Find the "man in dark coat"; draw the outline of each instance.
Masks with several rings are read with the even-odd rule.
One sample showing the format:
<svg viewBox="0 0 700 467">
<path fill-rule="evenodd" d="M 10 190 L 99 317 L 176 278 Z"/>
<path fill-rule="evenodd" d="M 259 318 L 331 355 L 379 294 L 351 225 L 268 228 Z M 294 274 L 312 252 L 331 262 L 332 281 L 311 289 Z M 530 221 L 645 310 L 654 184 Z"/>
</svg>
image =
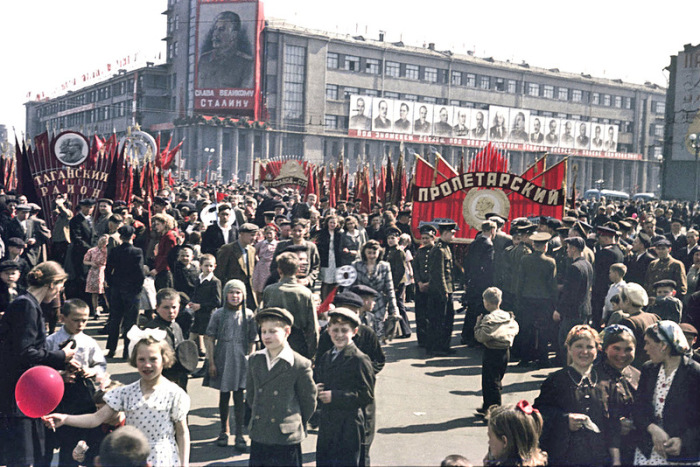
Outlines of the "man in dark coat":
<svg viewBox="0 0 700 467">
<path fill-rule="evenodd" d="M 671 251 L 674 258 L 683 262 L 684 254 L 687 253 L 686 246 L 687 248 L 688 242 L 687 237 L 681 231 L 684 222 L 679 218 L 675 217 L 671 219 L 670 228 L 670 232 L 664 236 L 671 242 Z"/>
<path fill-rule="evenodd" d="M 233 212 L 230 205 L 224 203 L 219 205 L 218 210 L 218 220 L 212 224 L 208 226 L 202 236 L 201 250 L 203 254 L 209 254 L 216 255 L 220 247 L 228 243 L 236 241 L 238 236 L 237 228 L 233 224 L 232 216 Z"/>
<path fill-rule="evenodd" d="M 446 356 L 455 352 L 450 346 L 454 317 L 452 294 L 454 290 L 453 281 L 453 257 L 450 247 L 450 243 L 457 228 L 456 223 L 452 222 L 443 222 L 438 224 L 440 235 L 439 239 L 431 250 L 428 260 L 428 268 L 430 272 L 430 277 L 428 289 L 431 306 L 428 311 L 428 324 L 426 346 L 426 356 L 430 358 L 436 355 Z"/>
<path fill-rule="evenodd" d="M 31 269 L 44 260 L 44 246 L 50 239 L 51 233 L 43 220 L 30 217 L 31 206 L 24 204 L 16 207 L 17 216 L 11 220 L 6 231 L 6 239 L 13 238 L 20 238 L 25 241 L 26 246 L 23 255 Z"/>
<path fill-rule="evenodd" d="M 639 284 L 643 286 L 645 282 L 646 273 L 650 263 L 655 259 L 647 250 L 651 245 L 651 239 L 645 232 L 639 232 L 632 243 L 631 255 L 626 258 L 624 263 L 627 267 L 627 272 L 624 278 L 627 283 L 631 282 Z"/>
<path fill-rule="evenodd" d="M 75 295 L 68 298 L 81 297 L 88 303 L 90 302 L 85 293 L 85 284 L 87 275 L 87 271 L 83 264 L 83 259 L 89 248 L 91 248 L 94 235 L 94 229 L 91 217 L 94 207 L 95 202 L 91 199 L 84 199 L 79 202 L 80 209 L 78 213 L 72 217 L 69 223 L 70 235 L 70 254 L 72 269 L 72 273 L 71 282 L 73 282 L 70 295 Z"/>
<path fill-rule="evenodd" d="M 609 269 L 612 264 L 623 262 L 624 256 L 616 241 L 617 231 L 612 228 L 604 226 L 597 227 L 598 241 L 601 248 L 595 253 L 594 272 L 594 281 L 591 300 L 592 312 L 592 324 L 594 328 L 598 330 L 602 324 L 602 316 L 605 299 L 611 283 L 609 276 Z"/>
<path fill-rule="evenodd" d="M 494 250 L 493 239 L 497 230 L 495 222 L 485 220 L 482 224 L 480 233 L 471 244 L 463 264 L 464 274 L 464 295 L 463 302 L 466 306 L 466 313 L 461 334 L 461 343 L 474 347 L 477 343 L 474 337 L 474 329 L 478 316 L 486 313 L 483 303 L 482 295 L 485 289 L 494 285 Z"/>
<path fill-rule="evenodd" d="M 138 315 L 139 296 L 142 290 L 145 277 L 143 267 L 144 263 L 142 250 L 133 246 L 135 231 L 132 226 L 126 225 L 119 228 L 118 232 L 122 243 L 114 248 L 108 255 L 105 271 L 105 279 L 108 289 L 110 300 L 110 316 L 108 330 L 108 339 L 106 347 L 108 351 L 108 357 L 114 357 L 118 343 L 121 327 L 124 338 L 124 351 L 123 358 L 128 358 L 127 351 L 129 342 L 125 335 L 136 322 Z"/>
<path fill-rule="evenodd" d="M 593 282 L 593 269 L 589 262 L 582 256 L 585 245 L 584 240 L 579 237 L 570 237 L 565 240 L 567 247 L 567 255 L 572 259 L 572 263 L 567 270 L 557 306 L 557 310 L 553 314 L 554 321 L 559 323 L 559 351 L 558 358 L 561 364 L 566 364 L 566 350 L 565 341 L 568 333 L 575 325 L 587 323 L 591 315 L 591 289 Z"/>
</svg>

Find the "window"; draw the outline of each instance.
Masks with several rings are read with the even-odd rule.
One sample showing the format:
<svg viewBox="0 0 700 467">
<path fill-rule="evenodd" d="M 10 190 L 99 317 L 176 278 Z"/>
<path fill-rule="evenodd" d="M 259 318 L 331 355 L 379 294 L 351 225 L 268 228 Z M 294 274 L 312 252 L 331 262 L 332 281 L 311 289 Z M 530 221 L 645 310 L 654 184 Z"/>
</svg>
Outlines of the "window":
<svg viewBox="0 0 700 467">
<path fill-rule="evenodd" d="M 346 100 L 350 98 L 350 95 L 355 95 L 359 94 L 359 89 L 355 87 L 344 87 L 344 92 L 343 96 Z"/>
<path fill-rule="evenodd" d="M 337 100 L 338 98 L 338 85 L 330 84 L 326 84 L 326 99 L 331 100 Z"/>
<path fill-rule="evenodd" d="M 360 61 L 359 57 L 355 56 L 354 56 L 349 55 L 345 56 L 345 64 L 344 69 L 350 71 L 359 71 L 360 67 Z"/>
<path fill-rule="evenodd" d="M 553 98 L 554 96 L 554 87 L 550 85 L 544 85 L 543 88 L 543 97 L 548 98 Z"/>
<path fill-rule="evenodd" d="M 611 96 L 607 94 L 604 94 L 602 104 L 603 102 L 603 106 L 611 106 Z"/>
<path fill-rule="evenodd" d="M 654 146 L 653 149 L 653 155 L 655 159 L 659 160 L 663 158 L 663 155 L 662 150 L 663 150 L 662 146 Z"/>
<path fill-rule="evenodd" d="M 377 97 L 379 96 L 379 92 L 378 90 L 370 89 L 365 89 L 364 91 L 364 95 L 375 97 Z"/>
<path fill-rule="evenodd" d="M 383 93 L 385 98 L 398 100 L 400 97 L 399 93 L 396 92 L 386 91 Z"/>
<path fill-rule="evenodd" d="M 436 104 L 437 102 L 437 98 L 433 97 L 425 96 L 421 99 L 422 102 Z"/>
<path fill-rule="evenodd" d="M 539 96 L 539 84 L 535 83 L 528 83 L 527 88 L 527 94 L 530 96 Z"/>
<path fill-rule="evenodd" d="M 457 71 L 452 71 L 451 76 L 451 84 L 457 86 L 461 86 L 462 84 L 462 76 L 461 72 Z"/>
<path fill-rule="evenodd" d="M 656 136 L 658 138 L 662 138 L 664 135 L 664 126 L 662 125 L 654 125 L 654 136 Z"/>
<path fill-rule="evenodd" d="M 476 76 L 475 74 L 467 73 L 466 76 L 466 83 L 465 81 L 466 86 L 471 87 L 476 87 Z"/>
<path fill-rule="evenodd" d="M 324 125 L 325 129 L 337 129 L 338 127 L 338 117 L 334 115 L 325 115 L 324 121 Z"/>
<path fill-rule="evenodd" d="M 304 94 L 306 49 L 304 47 L 287 45 L 284 52 L 285 55 L 283 77 L 283 89 L 282 116 L 287 128 L 303 130 L 304 120 Z"/>
<path fill-rule="evenodd" d="M 410 65 L 406 65 L 405 77 L 409 79 L 418 80 L 419 78 L 419 67 L 416 65 L 412 65 L 408 64 Z"/>
<path fill-rule="evenodd" d="M 380 61 L 376 59 L 372 59 L 368 58 L 365 63 L 365 73 L 374 74 L 379 74 L 380 70 Z"/>
<path fill-rule="evenodd" d="M 507 80 L 507 92 L 513 94 L 517 93 L 517 84 L 516 80 L 512 80 L 511 79 Z"/>
<path fill-rule="evenodd" d="M 458 100 L 450 100 L 449 102 L 449 106 L 450 105 L 459 107 L 461 104 L 462 103 Z"/>
<path fill-rule="evenodd" d="M 575 102 L 582 102 L 582 91 L 577 89 L 573 89 L 575 90 L 572 90 L 572 101 Z"/>
<path fill-rule="evenodd" d="M 622 108 L 622 97 L 620 96 L 614 96 L 614 107 L 618 108 Z"/>
<path fill-rule="evenodd" d="M 479 79 L 479 88 L 487 90 L 490 89 L 490 77 L 486 76 L 480 76 Z"/>
<path fill-rule="evenodd" d="M 658 114 L 664 114 L 665 112 L 665 102 L 658 101 L 654 101 L 653 104 L 653 111 Z"/>
<path fill-rule="evenodd" d="M 400 75 L 400 64 L 396 62 L 391 62 L 387 61 L 385 64 L 385 72 L 386 76 L 398 78 Z"/>
<path fill-rule="evenodd" d="M 632 107 L 632 99 L 629 97 L 624 97 L 623 100 L 623 105 L 625 109 L 631 109 Z"/>
<path fill-rule="evenodd" d="M 337 69 L 339 66 L 339 57 L 337 53 L 334 53 L 330 52 L 328 53 L 327 54 L 327 68 L 332 69 Z"/>
<path fill-rule="evenodd" d="M 598 93 L 593 93 L 591 103 L 595 105 L 600 105 L 600 94 Z"/>
<path fill-rule="evenodd" d="M 432 82 L 437 82 L 437 68 L 427 67 L 424 70 L 424 77 L 425 81 Z"/>
<path fill-rule="evenodd" d="M 418 101 L 418 97 L 417 95 L 409 94 L 405 94 L 403 98 L 403 100 L 409 101 L 416 102 Z"/>
<path fill-rule="evenodd" d="M 494 89 L 497 91 L 501 91 L 501 92 L 505 91 L 505 80 L 502 78 L 495 78 L 495 80 Z"/>
<path fill-rule="evenodd" d="M 568 88 L 559 88 L 558 91 L 558 99 L 561 100 L 567 101 L 569 97 L 569 92 Z"/>
</svg>

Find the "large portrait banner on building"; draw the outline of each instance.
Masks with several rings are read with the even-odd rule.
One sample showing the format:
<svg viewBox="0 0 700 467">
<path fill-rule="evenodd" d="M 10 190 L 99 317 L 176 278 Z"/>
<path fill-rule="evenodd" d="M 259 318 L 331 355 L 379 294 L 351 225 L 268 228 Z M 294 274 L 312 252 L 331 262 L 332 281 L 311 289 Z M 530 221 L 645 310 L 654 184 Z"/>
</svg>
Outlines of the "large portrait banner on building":
<svg viewBox="0 0 700 467">
<path fill-rule="evenodd" d="M 194 92 L 194 109 L 201 111 L 205 111 L 217 114 L 233 114 L 249 116 L 256 120 L 260 120 L 261 92 L 262 31 L 264 26 L 262 3 L 256 0 L 198 0 L 197 7 Z"/>
</svg>

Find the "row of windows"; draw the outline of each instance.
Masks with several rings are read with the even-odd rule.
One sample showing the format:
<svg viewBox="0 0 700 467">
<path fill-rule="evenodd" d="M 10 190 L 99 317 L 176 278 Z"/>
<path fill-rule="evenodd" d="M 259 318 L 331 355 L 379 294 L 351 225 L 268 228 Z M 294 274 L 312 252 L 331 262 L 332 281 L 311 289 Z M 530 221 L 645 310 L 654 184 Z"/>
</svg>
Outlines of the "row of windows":
<svg viewBox="0 0 700 467">
<path fill-rule="evenodd" d="M 448 75 L 448 70 L 389 61 L 384 63 L 384 75 L 388 77 L 418 80 L 434 83 L 447 84 L 449 78 L 449 83 L 454 86 L 461 86 L 516 94 L 522 92 L 530 96 L 625 109 L 632 109 L 634 105 L 634 99 L 630 97 L 613 95 L 555 86 L 526 82 L 521 92 L 520 81 L 452 70 Z M 381 74 L 381 60 L 327 52 L 327 68 L 374 74 Z M 664 111 L 653 110 L 658 114 Z"/>
<path fill-rule="evenodd" d="M 105 86 L 75 95 L 70 96 L 69 98 L 40 107 L 37 112 L 39 118 L 49 115 L 53 115 L 59 112 L 71 109 L 79 106 L 97 102 L 108 99 L 112 97 L 123 95 L 133 89 L 134 83 L 134 78 Z"/>
<path fill-rule="evenodd" d="M 85 124 L 89 124 L 120 117 L 126 117 L 127 102 L 121 102 L 113 105 L 103 106 L 98 108 L 61 117 L 53 118 L 48 121 L 49 127 L 58 128 L 73 127 Z"/>
</svg>

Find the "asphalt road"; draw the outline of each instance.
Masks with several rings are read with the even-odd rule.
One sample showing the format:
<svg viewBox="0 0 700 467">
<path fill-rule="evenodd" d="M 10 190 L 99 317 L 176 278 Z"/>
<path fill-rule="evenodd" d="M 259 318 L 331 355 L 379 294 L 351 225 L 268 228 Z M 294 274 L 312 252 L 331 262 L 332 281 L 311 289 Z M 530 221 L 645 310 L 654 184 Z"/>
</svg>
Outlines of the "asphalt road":
<svg viewBox="0 0 700 467">
<path fill-rule="evenodd" d="M 481 350 L 458 345 L 463 314 L 457 314 L 452 342 L 457 353 L 451 356 L 425 359 L 423 350 L 417 347 L 414 334 L 410 339 L 396 340 L 386 345 L 387 364 L 377 378 L 375 393 L 377 400 L 377 430 L 371 450 L 371 464 L 388 466 L 439 465 L 441 460 L 449 454 L 462 454 L 476 464 L 480 464 L 487 450 L 486 427 L 484 421 L 475 415 L 475 409 L 481 406 Z M 231 447 L 219 447 L 214 443 L 219 432 L 218 409 L 218 395 L 215 389 L 201 387 L 202 379 L 189 379 L 188 391 L 193 401 L 189 417 L 191 437 L 191 464 L 196 465 L 247 465 L 248 455 L 238 453 Z M 504 379 L 503 400 L 505 404 L 513 404 L 524 398 L 532 402 L 537 395 L 542 381 L 552 370 L 523 369 L 511 364 Z M 108 370 L 114 378 L 124 383 L 134 382 L 139 375 L 125 361 L 109 359 Z M 312 431 L 302 445 L 304 464 L 315 465 L 316 432 Z M 104 347 L 107 337 L 96 334 L 105 322 L 103 318 L 89 322 L 88 331 Z M 409 305 L 409 317 L 414 317 Z"/>
</svg>

